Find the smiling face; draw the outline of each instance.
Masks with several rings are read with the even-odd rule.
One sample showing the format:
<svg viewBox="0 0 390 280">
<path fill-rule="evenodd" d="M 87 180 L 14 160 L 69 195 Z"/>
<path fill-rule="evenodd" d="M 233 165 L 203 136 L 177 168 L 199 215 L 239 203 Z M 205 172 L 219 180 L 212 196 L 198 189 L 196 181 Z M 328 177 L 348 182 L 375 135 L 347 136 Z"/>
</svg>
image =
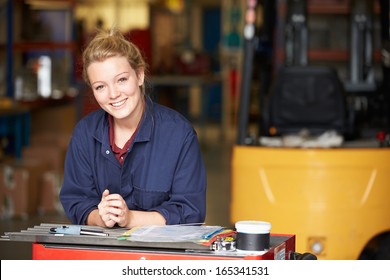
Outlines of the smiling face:
<svg viewBox="0 0 390 280">
<path fill-rule="evenodd" d="M 115 120 L 133 119 L 136 121 L 142 114 L 144 104 L 143 101 L 143 96 L 140 87 L 144 82 L 144 70 L 141 69 L 136 72 L 130 65 L 126 58 L 121 56 L 113 56 L 101 61 L 96 61 L 90 64 L 87 69 L 88 76 L 92 90 L 96 100 L 102 109 L 114 117 Z"/>
</svg>

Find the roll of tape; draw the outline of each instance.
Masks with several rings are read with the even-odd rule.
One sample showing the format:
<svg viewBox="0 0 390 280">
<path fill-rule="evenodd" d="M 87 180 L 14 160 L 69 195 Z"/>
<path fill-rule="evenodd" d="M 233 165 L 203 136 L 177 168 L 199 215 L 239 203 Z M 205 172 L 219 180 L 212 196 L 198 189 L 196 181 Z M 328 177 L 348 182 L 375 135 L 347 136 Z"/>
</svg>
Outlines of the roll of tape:
<svg viewBox="0 0 390 280">
<path fill-rule="evenodd" d="M 261 251 L 265 251 L 269 250 L 270 244 L 270 233 L 271 225 L 269 222 L 259 221 L 240 221 L 235 224 L 236 232 L 237 230 L 236 246 L 237 250 L 256 252 Z"/>
</svg>

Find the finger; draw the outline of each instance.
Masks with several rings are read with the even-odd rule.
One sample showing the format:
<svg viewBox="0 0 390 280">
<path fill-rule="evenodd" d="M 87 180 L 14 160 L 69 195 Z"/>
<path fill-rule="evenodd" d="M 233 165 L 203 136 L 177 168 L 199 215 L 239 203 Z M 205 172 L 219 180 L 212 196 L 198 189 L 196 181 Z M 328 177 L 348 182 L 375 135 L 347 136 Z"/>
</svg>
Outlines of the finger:
<svg viewBox="0 0 390 280">
<path fill-rule="evenodd" d="M 124 214 L 124 213 L 123 209 L 114 207 L 110 207 L 109 210 L 109 214 L 111 214 L 117 216 L 123 216 Z"/>
<path fill-rule="evenodd" d="M 98 205 L 99 212 L 103 213 L 106 212 L 108 211 L 106 209 L 110 207 L 109 203 L 107 203 L 107 202 L 103 200 L 104 201 L 101 201 Z"/>
<path fill-rule="evenodd" d="M 105 200 L 109 200 L 107 201 L 114 200 L 123 200 L 123 197 L 119 194 L 110 194 L 106 196 L 105 195 Z"/>
<path fill-rule="evenodd" d="M 106 227 L 110 227 L 110 228 L 114 226 L 117 222 L 110 219 L 110 221 L 109 219 L 106 223 L 105 221 L 104 223 Z"/>
<path fill-rule="evenodd" d="M 116 223 L 120 224 L 123 219 L 123 217 L 118 216 L 111 214 L 110 215 L 110 220 L 114 222 L 116 225 Z"/>
<path fill-rule="evenodd" d="M 105 189 L 102 195 L 102 200 L 106 199 L 108 195 L 109 197 L 109 193 L 110 194 L 108 189 Z"/>
<path fill-rule="evenodd" d="M 126 205 L 123 201 L 115 200 L 109 200 L 111 201 L 106 201 L 106 207 L 112 208 L 110 207 L 117 208 L 125 208 L 125 204 Z"/>
</svg>

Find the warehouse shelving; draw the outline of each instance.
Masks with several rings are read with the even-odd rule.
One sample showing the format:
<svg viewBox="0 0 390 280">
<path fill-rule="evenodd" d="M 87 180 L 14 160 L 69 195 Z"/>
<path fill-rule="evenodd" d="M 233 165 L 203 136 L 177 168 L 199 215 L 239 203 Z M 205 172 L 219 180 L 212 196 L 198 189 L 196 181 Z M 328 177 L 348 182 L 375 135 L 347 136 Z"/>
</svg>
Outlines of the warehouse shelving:
<svg viewBox="0 0 390 280">
<path fill-rule="evenodd" d="M 21 57 L 34 52 L 51 55 L 54 53 L 58 56 L 58 52 L 62 52 L 66 53 L 65 65 L 67 63 L 70 72 L 67 77 L 62 77 L 64 80 L 68 78 L 70 83 L 73 76 L 74 68 L 74 57 L 75 45 L 73 33 L 73 11 L 76 0 L 54 0 L 34 1 L 18 0 L 14 1 L 10 0 L 5 0 L 0 7 L 6 14 L 5 24 L 6 34 L 5 43 L 0 43 L 0 51 L 5 52 L 6 62 L 6 96 L 14 99 L 15 91 L 14 84 L 16 72 L 19 68 L 24 67 Z M 36 39 L 28 40 L 21 38 L 21 26 L 28 24 L 24 20 L 21 10 L 23 5 L 29 5 L 33 11 L 59 11 L 65 14 L 65 25 L 61 26 L 66 34 L 65 40 L 58 40 L 58 38 L 40 39 Z M 62 20 L 57 17 L 57 19 Z"/>
</svg>

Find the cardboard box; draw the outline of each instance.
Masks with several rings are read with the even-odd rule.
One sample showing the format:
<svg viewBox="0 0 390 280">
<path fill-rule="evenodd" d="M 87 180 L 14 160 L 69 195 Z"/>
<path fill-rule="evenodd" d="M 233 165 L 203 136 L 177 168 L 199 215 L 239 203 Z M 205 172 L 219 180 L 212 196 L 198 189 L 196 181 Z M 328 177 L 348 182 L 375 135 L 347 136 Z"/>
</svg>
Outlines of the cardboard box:
<svg viewBox="0 0 390 280">
<path fill-rule="evenodd" d="M 26 218 L 31 214 L 37 213 L 39 197 L 39 189 L 42 182 L 42 175 L 47 169 L 47 163 L 37 160 L 26 160 L 15 160 L 4 163 L 0 165 L 0 194 L 1 192 L 0 215 L 1 218 L 10 218 L 17 217 Z"/>
<path fill-rule="evenodd" d="M 24 147 L 22 151 L 22 159 L 34 159 L 42 161 L 47 163 L 50 171 L 59 173 L 63 173 L 65 157 L 67 152 L 65 150 L 54 145 L 46 145 L 42 144 L 40 145 L 32 145 L 28 147 Z"/>
<path fill-rule="evenodd" d="M 30 145 L 33 146 L 41 146 L 46 145 L 55 146 L 63 150 L 67 150 L 72 135 L 68 133 L 64 132 L 59 132 L 57 133 L 48 131 L 46 132 L 42 132 L 31 134 L 30 139 Z"/>
<path fill-rule="evenodd" d="M 40 191 L 38 210 L 39 214 L 52 213 L 54 212 L 59 213 L 64 213 L 62 205 L 59 199 L 59 193 L 62 185 L 63 179 L 63 175 L 52 171 L 46 171 L 42 177 L 42 183 Z"/>
</svg>

